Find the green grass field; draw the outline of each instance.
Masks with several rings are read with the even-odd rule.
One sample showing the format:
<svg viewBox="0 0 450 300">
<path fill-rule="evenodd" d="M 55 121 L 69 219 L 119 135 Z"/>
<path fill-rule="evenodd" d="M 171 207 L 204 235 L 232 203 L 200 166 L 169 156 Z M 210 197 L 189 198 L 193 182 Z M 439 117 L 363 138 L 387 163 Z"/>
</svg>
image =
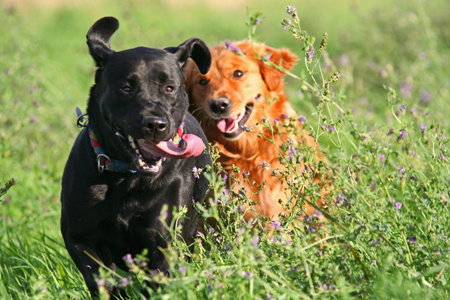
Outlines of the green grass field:
<svg viewBox="0 0 450 300">
<path fill-rule="evenodd" d="M 329 197 L 330 206 L 323 212 L 328 216 L 326 236 L 313 218 L 291 235 L 284 234 L 291 220 L 284 220 L 278 232 L 269 237 L 244 224 L 237 209 L 243 198 L 233 195 L 221 209 L 222 231 L 198 237 L 195 251 L 189 260 L 180 259 L 186 252 L 184 244 L 178 243 L 168 250 L 167 256 L 175 274 L 173 278 L 151 277 L 163 283 L 160 290 L 151 292 L 155 299 L 448 299 L 450 291 L 449 275 L 450 261 L 450 215 L 448 206 L 450 193 L 449 142 L 450 116 L 450 14 L 447 0 L 424 1 L 330 1 L 249 1 L 245 4 L 222 6 L 193 1 L 189 3 L 135 0 L 41 6 L 0 4 L 0 189 L 12 177 L 17 182 L 0 200 L 0 299 L 91 299 L 82 278 L 66 251 L 59 229 L 61 177 L 68 154 L 77 134 L 75 106 L 85 109 L 89 89 L 93 82 L 95 68 L 85 42 L 85 34 L 94 21 L 106 15 L 116 16 L 122 23 L 112 40 L 112 49 L 119 50 L 139 46 L 160 47 L 175 46 L 193 36 L 202 38 L 211 46 L 225 40 L 240 40 L 248 37 L 246 5 L 251 13 L 263 12 L 263 20 L 256 30 L 256 39 L 275 47 L 288 47 L 301 58 L 293 73 L 297 78 L 286 76 L 287 92 L 299 115 L 306 116 L 305 128 L 318 137 L 329 161 L 334 189 Z M 281 21 L 289 16 L 286 12 L 286 5 L 296 5 L 303 29 L 316 38 L 314 44 L 316 56 L 312 63 L 305 62 L 304 43 L 281 28 Z M 127 290 L 137 300 L 146 275 L 137 266 L 132 274 L 120 273 L 116 277 L 131 279 Z M 330 93 L 322 98 L 326 80 L 336 71 L 341 71 L 339 80 L 330 84 Z M 324 31 L 329 34 L 327 50 L 319 62 L 319 47 Z M 297 181 L 288 188 L 298 193 L 303 174 L 298 173 Z M 224 189 L 214 175 L 211 180 L 219 196 Z M 217 212 L 217 204 L 205 211 L 204 216 Z M 313 188 L 304 193 L 316 198 Z"/>
</svg>

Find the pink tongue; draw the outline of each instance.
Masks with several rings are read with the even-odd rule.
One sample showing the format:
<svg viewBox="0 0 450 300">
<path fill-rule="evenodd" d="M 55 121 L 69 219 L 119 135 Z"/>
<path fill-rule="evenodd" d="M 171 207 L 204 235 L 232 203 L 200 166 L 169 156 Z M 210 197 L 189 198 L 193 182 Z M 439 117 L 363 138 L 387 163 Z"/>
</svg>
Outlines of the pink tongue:
<svg viewBox="0 0 450 300">
<path fill-rule="evenodd" d="M 170 141 L 162 141 L 154 145 L 161 151 L 161 156 L 176 158 L 181 158 L 196 157 L 202 154 L 205 147 L 203 140 L 199 137 L 195 135 L 191 134 L 186 134 L 181 137 L 186 143 L 186 148 L 180 148 L 178 147 Z"/>
<path fill-rule="evenodd" d="M 229 118 L 220 120 L 217 124 L 218 129 L 222 132 L 226 133 L 227 132 L 235 127 L 236 119 L 237 121 L 238 116 L 236 116 Z"/>
</svg>

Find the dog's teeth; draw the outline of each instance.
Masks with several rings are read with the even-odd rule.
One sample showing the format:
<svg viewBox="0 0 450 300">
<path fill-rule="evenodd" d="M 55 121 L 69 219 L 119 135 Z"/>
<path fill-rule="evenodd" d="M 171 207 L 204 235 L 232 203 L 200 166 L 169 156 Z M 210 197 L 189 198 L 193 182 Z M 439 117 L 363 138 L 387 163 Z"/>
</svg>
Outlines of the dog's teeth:
<svg viewBox="0 0 450 300">
<path fill-rule="evenodd" d="M 138 156 L 141 160 L 143 158 L 142 154 L 139 154 Z"/>
</svg>

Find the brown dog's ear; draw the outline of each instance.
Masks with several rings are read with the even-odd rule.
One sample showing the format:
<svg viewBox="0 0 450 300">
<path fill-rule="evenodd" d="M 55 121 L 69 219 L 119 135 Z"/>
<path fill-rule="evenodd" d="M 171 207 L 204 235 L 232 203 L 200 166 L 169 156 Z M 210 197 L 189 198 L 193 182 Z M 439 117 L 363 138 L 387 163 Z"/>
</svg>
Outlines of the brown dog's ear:
<svg viewBox="0 0 450 300">
<path fill-rule="evenodd" d="M 209 71 L 211 63 L 211 54 L 207 46 L 201 39 L 197 38 L 192 38 L 187 40 L 183 43 L 177 47 L 173 47 L 165 48 L 165 50 L 176 55 L 181 67 L 183 68 L 189 57 L 195 62 L 198 67 L 199 71 L 203 74 L 205 74 Z"/>
<path fill-rule="evenodd" d="M 114 52 L 110 47 L 110 38 L 119 27 L 119 22 L 116 18 L 112 17 L 105 17 L 100 19 L 93 24 L 89 30 L 86 36 L 89 49 L 91 55 L 94 59 L 96 63 L 97 67 L 101 68 L 105 66 L 107 60 Z"/>
<path fill-rule="evenodd" d="M 258 56 L 266 59 L 277 65 L 280 65 L 288 71 L 292 70 L 299 58 L 294 54 L 287 48 L 276 49 L 262 44 L 255 43 L 251 44 L 250 42 L 244 42 L 239 45 L 240 50 L 244 50 L 247 56 Z M 261 75 L 266 84 L 269 91 L 273 91 L 281 89 L 283 83 L 282 79 L 285 75 L 285 73 L 267 64 L 262 60 L 259 61 Z"/>
</svg>

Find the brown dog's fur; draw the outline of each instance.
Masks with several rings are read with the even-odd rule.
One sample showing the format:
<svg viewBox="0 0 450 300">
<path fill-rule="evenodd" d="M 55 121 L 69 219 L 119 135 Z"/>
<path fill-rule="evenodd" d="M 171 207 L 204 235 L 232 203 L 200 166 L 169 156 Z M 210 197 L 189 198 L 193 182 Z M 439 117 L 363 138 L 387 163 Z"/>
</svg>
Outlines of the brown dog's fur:
<svg viewBox="0 0 450 300">
<path fill-rule="evenodd" d="M 266 136 L 272 136 L 268 129 L 257 126 L 256 123 L 267 117 L 272 122 L 277 118 L 281 121 L 284 114 L 294 117 L 295 113 L 284 92 L 283 72 L 265 64 L 262 60 L 255 57 L 265 57 L 277 65 L 282 65 L 286 70 L 291 70 L 298 59 L 289 49 L 275 49 L 262 44 L 244 41 L 233 43 L 243 55 L 236 54 L 223 44 L 217 46 L 210 49 L 212 56 L 212 64 L 209 73 L 202 75 L 193 62 L 189 63 L 185 70 L 187 79 L 186 86 L 190 101 L 190 111 L 199 121 L 209 141 L 218 148 L 220 155 L 219 161 L 225 170 L 232 174 L 232 167 L 234 163 L 241 171 L 250 172 L 249 181 L 257 183 L 252 187 L 245 182 L 245 189 L 254 193 L 248 193 L 256 203 L 251 209 L 246 209 L 245 220 L 253 219 L 259 214 L 267 217 L 273 221 L 278 220 L 278 216 L 285 211 L 288 196 L 284 185 L 278 178 L 271 176 L 271 171 L 262 169 L 260 163 L 265 161 L 271 165 L 271 169 L 284 169 L 278 160 L 279 151 L 276 146 L 281 144 L 289 137 L 285 131 L 274 135 L 275 145 L 263 138 L 258 138 L 255 133 L 243 132 L 237 139 L 231 140 L 223 136 L 214 121 L 214 117 L 209 106 L 209 100 L 221 97 L 230 98 L 229 116 L 238 115 L 248 103 L 253 103 L 253 110 L 245 125 L 253 128 L 256 133 L 261 129 Z M 305 132 L 295 138 L 311 147 L 315 147 L 315 140 Z M 241 78 L 232 77 L 236 69 L 245 73 Z M 257 186 L 266 181 L 266 186 L 259 192 Z M 199 84 L 201 79 L 206 79 L 208 83 L 203 85 Z M 266 99 L 277 100 L 270 105 Z M 308 206 L 306 210 L 311 213 L 313 209 Z M 321 158 L 321 154 L 316 150 L 317 157 Z"/>
</svg>

